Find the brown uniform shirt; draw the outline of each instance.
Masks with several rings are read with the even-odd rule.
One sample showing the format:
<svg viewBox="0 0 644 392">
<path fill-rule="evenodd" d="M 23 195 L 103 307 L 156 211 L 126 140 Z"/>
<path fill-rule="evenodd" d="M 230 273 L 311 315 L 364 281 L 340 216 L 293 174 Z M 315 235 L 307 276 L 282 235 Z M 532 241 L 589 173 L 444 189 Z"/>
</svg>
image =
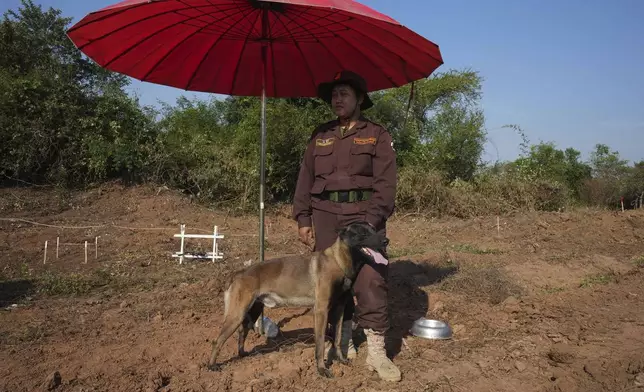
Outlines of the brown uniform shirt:
<svg viewBox="0 0 644 392">
<path fill-rule="evenodd" d="M 396 156 L 390 134 L 381 126 L 361 117 L 357 123 L 342 136 L 339 121 L 335 120 L 319 126 L 314 132 L 307 146 L 300 169 L 293 204 L 293 217 L 298 223 L 298 227 L 311 227 L 312 208 L 340 215 L 364 214 L 365 220 L 376 227 L 380 227 L 393 212 L 395 203 L 397 173 Z M 344 191 L 370 188 L 373 192 L 370 200 L 351 203 L 339 203 L 320 199 L 318 195 L 325 191 Z"/>
</svg>

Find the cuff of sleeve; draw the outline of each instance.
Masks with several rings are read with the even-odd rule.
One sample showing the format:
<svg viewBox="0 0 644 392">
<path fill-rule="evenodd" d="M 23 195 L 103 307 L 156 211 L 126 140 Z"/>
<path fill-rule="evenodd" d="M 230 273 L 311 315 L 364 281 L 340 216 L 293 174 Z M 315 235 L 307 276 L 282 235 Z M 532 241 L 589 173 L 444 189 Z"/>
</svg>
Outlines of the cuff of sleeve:
<svg viewBox="0 0 644 392">
<path fill-rule="evenodd" d="M 297 220 L 298 224 L 298 228 L 307 227 L 312 227 L 312 221 L 310 216 L 299 216 Z"/>
</svg>

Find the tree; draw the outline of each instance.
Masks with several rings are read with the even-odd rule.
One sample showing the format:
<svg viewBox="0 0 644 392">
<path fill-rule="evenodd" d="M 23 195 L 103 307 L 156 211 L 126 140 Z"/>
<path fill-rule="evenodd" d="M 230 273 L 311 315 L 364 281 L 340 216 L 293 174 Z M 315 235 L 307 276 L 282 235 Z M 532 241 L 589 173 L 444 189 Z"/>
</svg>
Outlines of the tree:
<svg viewBox="0 0 644 392">
<path fill-rule="evenodd" d="M 418 165 L 444 173 L 449 181 L 458 178 L 467 180 L 471 179 L 480 161 L 485 139 L 483 111 L 477 106 L 481 95 L 482 78 L 475 72 L 451 70 L 414 83 L 413 97 L 410 85 L 373 94 L 374 107 L 367 115 L 387 128 L 392 135 L 398 155 L 400 166 L 411 165 Z"/>
<path fill-rule="evenodd" d="M 570 196 L 578 200 L 585 181 L 591 178 L 591 170 L 590 166 L 580 160 L 581 154 L 578 150 L 571 148 L 564 150 L 558 149 L 553 142 L 543 142 L 529 146 L 528 154 L 517 159 L 511 166 L 520 173 L 523 179 L 527 181 L 542 180 L 564 184 L 568 190 Z"/>
<path fill-rule="evenodd" d="M 3 180 L 8 177 L 31 182 L 47 181 L 70 185 L 78 185 L 122 175 L 128 177 L 144 164 L 146 152 L 142 146 L 154 138 L 154 113 L 149 110 L 142 110 L 136 100 L 128 96 L 122 89 L 128 84 L 126 78 L 103 69 L 84 58 L 64 33 L 71 19 L 62 17 L 60 10 L 50 9 L 45 11 L 30 0 L 23 0 L 19 10 L 6 12 L 0 27 L 0 92 L 0 174 L 4 174 Z"/>
<path fill-rule="evenodd" d="M 616 181 L 620 180 L 628 171 L 628 161 L 621 159 L 617 151 L 610 151 L 610 148 L 604 144 L 597 144 L 595 147 L 595 151 L 592 152 L 590 161 L 593 172 L 593 176 L 597 178 L 602 178 L 607 180 Z"/>
</svg>

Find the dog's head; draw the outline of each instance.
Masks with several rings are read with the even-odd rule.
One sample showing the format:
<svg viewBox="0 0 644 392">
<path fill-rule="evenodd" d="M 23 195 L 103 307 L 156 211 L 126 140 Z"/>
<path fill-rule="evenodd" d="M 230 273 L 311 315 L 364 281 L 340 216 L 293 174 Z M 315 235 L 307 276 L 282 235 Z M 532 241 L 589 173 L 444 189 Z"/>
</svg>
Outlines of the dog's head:
<svg viewBox="0 0 644 392">
<path fill-rule="evenodd" d="M 384 253 L 389 241 L 383 234 L 377 232 L 372 226 L 365 222 L 358 222 L 347 225 L 338 231 L 338 237 L 343 242 L 353 251 L 358 251 L 364 247 L 368 248 Z"/>
</svg>

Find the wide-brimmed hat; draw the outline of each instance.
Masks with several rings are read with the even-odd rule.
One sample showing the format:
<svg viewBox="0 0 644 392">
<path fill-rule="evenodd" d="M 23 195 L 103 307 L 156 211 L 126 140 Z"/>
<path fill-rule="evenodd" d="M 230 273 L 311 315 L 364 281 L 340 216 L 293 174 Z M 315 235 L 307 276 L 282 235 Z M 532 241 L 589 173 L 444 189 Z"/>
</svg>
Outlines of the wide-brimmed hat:
<svg viewBox="0 0 644 392">
<path fill-rule="evenodd" d="M 345 70 L 337 73 L 333 80 L 329 82 L 321 83 L 318 87 L 318 97 L 330 104 L 331 103 L 332 91 L 336 85 L 342 84 L 351 86 L 359 95 L 361 92 L 364 98 L 360 108 L 362 110 L 366 110 L 372 107 L 373 103 L 368 95 L 366 81 L 359 75 L 353 72 Z"/>
</svg>

